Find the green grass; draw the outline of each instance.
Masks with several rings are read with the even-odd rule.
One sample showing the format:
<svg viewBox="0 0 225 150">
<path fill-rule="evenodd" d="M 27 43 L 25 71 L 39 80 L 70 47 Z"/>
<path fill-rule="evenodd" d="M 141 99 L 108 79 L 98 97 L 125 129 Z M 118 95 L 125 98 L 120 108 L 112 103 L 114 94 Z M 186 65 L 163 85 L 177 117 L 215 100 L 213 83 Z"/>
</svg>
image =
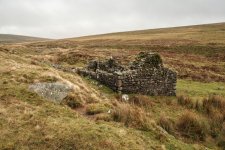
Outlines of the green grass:
<svg viewBox="0 0 225 150">
<path fill-rule="evenodd" d="M 187 80 L 178 80 L 177 85 L 177 93 L 180 94 L 184 94 L 188 95 L 192 97 L 206 97 L 213 94 L 218 95 L 225 96 L 225 83 L 214 82 L 208 83 L 204 83 L 195 81 Z"/>
</svg>

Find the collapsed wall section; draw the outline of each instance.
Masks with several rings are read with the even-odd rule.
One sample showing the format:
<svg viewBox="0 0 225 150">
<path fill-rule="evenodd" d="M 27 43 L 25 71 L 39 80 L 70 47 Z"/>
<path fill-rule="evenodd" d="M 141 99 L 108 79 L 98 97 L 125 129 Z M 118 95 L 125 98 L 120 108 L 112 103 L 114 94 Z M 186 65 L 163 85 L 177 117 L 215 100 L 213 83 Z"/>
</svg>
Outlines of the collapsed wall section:
<svg viewBox="0 0 225 150">
<path fill-rule="evenodd" d="M 177 77 L 176 73 L 167 68 L 163 67 L 161 58 L 158 54 L 150 53 L 140 53 L 134 62 L 126 69 L 115 62 L 112 58 L 105 62 L 99 62 L 95 61 L 91 62 L 86 69 L 82 69 L 78 70 L 79 75 L 88 76 L 96 80 L 109 87 L 115 91 L 125 93 L 133 93 L 150 95 L 155 96 L 176 96 L 176 85 Z"/>
<path fill-rule="evenodd" d="M 118 87 L 117 84 L 118 80 L 118 76 L 116 74 L 110 73 L 103 71 L 95 71 L 97 72 L 86 70 L 87 69 L 84 69 L 76 71 L 78 72 L 78 74 L 85 76 L 89 76 L 91 78 L 96 80 L 109 87 L 113 90 L 116 91 L 118 91 Z"/>
<path fill-rule="evenodd" d="M 117 91 L 118 91 L 118 86 L 117 84 L 118 80 L 118 76 L 115 74 L 111 73 L 107 73 L 103 71 L 98 71 L 97 74 L 97 78 L 95 79 L 107 86 L 111 88 L 112 90 Z"/>
</svg>

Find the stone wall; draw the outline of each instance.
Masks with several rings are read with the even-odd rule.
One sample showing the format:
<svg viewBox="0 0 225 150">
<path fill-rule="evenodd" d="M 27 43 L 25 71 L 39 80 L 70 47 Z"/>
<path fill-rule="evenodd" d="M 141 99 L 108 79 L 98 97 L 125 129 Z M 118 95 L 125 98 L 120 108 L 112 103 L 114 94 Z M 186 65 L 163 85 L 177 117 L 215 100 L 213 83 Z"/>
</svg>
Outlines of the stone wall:
<svg viewBox="0 0 225 150">
<path fill-rule="evenodd" d="M 106 85 L 115 91 L 119 90 L 118 89 L 117 83 L 118 81 L 118 76 L 116 74 L 104 72 L 105 71 L 98 71 L 97 74 L 97 78 L 95 79 Z"/>
<path fill-rule="evenodd" d="M 176 74 L 172 73 L 170 70 L 166 69 L 157 70 L 151 69 L 153 70 L 148 70 L 146 71 L 140 70 L 128 72 L 124 74 L 121 76 L 122 86 L 121 91 L 124 93 L 137 93 L 149 95 L 158 95 L 171 96 L 176 95 L 175 91 L 176 83 Z"/>
<path fill-rule="evenodd" d="M 112 58 L 105 62 L 94 61 L 89 64 L 87 68 L 85 68 L 78 70 L 78 73 L 84 76 L 88 76 L 96 80 L 109 87 L 115 91 L 125 93 L 134 93 L 150 95 L 155 96 L 176 96 L 176 85 L 177 77 L 176 73 L 172 71 L 167 68 L 163 67 L 162 60 L 158 54 L 150 53 L 145 53 L 141 52 L 137 57 L 135 61 L 130 64 L 132 65 L 125 67 L 120 65 L 112 59 Z"/>
<path fill-rule="evenodd" d="M 115 91 L 118 91 L 118 87 L 117 83 L 118 81 L 118 75 L 111 73 L 110 73 L 103 71 L 95 71 L 97 72 L 86 70 L 88 69 L 84 69 L 76 71 L 78 72 L 78 74 L 85 76 L 89 76 L 91 78 L 96 80 L 109 87 Z"/>
</svg>

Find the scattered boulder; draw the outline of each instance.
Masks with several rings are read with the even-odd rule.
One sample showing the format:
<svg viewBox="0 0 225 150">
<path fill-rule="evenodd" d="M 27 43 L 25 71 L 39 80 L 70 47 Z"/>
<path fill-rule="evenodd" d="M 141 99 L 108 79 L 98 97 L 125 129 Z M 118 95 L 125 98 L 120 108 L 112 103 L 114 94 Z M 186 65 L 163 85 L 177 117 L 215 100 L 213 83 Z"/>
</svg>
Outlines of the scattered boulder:
<svg viewBox="0 0 225 150">
<path fill-rule="evenodd" d="M 29 90 L 36 92 L 37 94 L 49 100 L 57 103 L 61 103 L 64 98 L 67 97 L 68 94 L 71 90 L 72 92 L 73 87 L 70 86 L 66 84 L 58 82 L 52 83 L 47 83 L 43 82 L 45 83 L 36 83 L 29 86 Z"/>
</svg>

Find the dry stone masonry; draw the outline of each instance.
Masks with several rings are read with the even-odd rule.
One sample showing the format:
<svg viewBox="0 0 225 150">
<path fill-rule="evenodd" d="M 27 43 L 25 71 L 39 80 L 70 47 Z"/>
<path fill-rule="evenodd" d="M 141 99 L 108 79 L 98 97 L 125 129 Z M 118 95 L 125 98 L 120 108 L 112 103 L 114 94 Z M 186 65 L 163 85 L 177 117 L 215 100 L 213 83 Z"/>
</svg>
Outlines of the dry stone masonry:
<svg viewBox="0 0 225 150">
<path fill-rule="evenodd" d="M 176 85 L 177 77 L 176 73 L 167 68 L 163 67 L 162 59 L 158 54 L 141 52 L 136 58 L 130 65 L 125 67 L 119 64 L 112 58 L 104 62 L 98 61 L 94 61 L 90 62 L 88 66 L 82 69 L 78 69 L 78 72 L 80 75 L 87 76 L 98 81 L 116 91 L 120 93 L 126 93 L 128 94 L 133 93 L 150 95 L 155 96 L 176 96 Z"/>
</svg>

